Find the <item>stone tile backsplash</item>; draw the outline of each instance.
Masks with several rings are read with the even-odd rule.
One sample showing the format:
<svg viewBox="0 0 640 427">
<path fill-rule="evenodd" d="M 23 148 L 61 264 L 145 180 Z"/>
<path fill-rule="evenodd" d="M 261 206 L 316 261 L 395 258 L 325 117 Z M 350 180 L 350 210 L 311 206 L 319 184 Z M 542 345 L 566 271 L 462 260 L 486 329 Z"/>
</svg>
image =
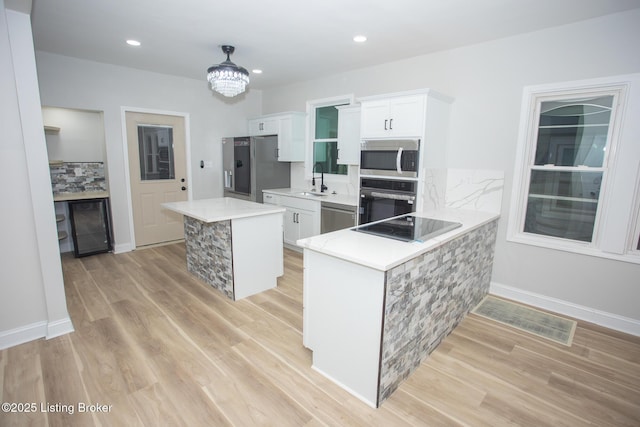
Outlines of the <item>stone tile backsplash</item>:
<svg viewBox="0 0 640 427">
<path fill-rule="evenodd" d="M 55 195 L 67 193 L 90 192 L 96 192 L 107 191 L 104 167 L 104 162 L 64 162 L 62 163 L 50 164 L 50 171 L 53 193 Z"/>
<path fill-rule="evenodd" d="M 234 291 L 233 262 L 232 249 L 231 220 L 206 223 L 184 215 L 184 225 L 187 265 L 187 270 L 226 295 L 230 299 L 235 300 Z"/>
<path fill-rule="evenodd" d="M 437 248 L 386 272 L 386 289 L 379 390 L 379 403 L 386 399 L 419 365 L 456 326 L 470 310 L 474 308 L 489 291 L 498 220 L 494 220 Z"/>
</svg>

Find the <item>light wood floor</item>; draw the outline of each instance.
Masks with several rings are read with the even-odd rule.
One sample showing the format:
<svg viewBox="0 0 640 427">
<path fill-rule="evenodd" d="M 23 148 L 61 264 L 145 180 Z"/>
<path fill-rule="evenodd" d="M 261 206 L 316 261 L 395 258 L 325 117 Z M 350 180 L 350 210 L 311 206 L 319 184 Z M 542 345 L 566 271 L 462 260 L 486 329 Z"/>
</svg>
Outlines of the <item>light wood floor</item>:
<svg viewBox="0 0 640 427">
<path fill-rule="evenodd" d="M 0 386 L 2 402 L 37 403 L 36 413 L 0 413 L 0 426 L 50 425 L 55 426 L 227 426 L 407 426 L 492 426 L 513 425 L 536 426 L 640 426 L 640 339 L 580 322 L 571 347 L 564 347 L 470 315 L 378 410 L 370 408 L 311 369 L 311 352 L 302 346 L 302 256 L 287 250 L 284 275 L 276 289 L 233 303 L 186 272 L 184 244 L 175 244 L 117 255 L 107 254 L 78 259 L 62 257 L 68 306 L 76 332 L 58 338 L 27 343 L 0 352 Z M 109 413 L 79 412 L 80 403 L 112 405 Z M 73 406 L 74 414 L 55 404 Z M 50 412 L 41 412 L 41 404 L 49 405 Z"/>
</svg>

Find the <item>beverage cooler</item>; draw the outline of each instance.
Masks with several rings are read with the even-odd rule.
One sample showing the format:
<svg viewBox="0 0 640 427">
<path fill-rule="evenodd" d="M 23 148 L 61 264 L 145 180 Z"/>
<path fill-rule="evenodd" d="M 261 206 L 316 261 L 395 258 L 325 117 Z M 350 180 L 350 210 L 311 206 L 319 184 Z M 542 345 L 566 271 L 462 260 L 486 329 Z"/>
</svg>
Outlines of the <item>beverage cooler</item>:
<svg viewBox="0 0 640 427">
<path fill-rule="evenodd" d="M 112 249 L 108 201 L 107 197 L 100 199 L 90 199 L 74 201 L 69 201 L 68 203 L 75 257 L 81 257 L 111 251 Z"/>
</svg>

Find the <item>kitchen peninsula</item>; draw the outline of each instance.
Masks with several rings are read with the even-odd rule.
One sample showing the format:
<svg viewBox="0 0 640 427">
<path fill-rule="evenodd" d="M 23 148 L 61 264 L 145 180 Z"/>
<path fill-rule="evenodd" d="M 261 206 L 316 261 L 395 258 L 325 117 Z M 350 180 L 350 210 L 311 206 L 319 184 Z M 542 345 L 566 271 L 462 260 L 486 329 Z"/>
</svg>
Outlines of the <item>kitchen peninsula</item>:
<svg viewBox="0 0 640 427">
<path fill-rule="evenodd" d="M 299 240 L 298 244 L 304 248 L 303 344 L 313 351 L 313 368 L 373 407 L 378 407 L 418 366 L 488 292 L 491 275 L 498 214 L 450 209 L 443 209 L 411 216 L 457 222 L 459 227 L 427 240 L 401 241 L 347 229 Z"/>
<path fill-rule="evenodd" d="M 187 269 L 199 278 L 222 292 L 230 299 L 237 300 L 273 288 L 277 285 L 277 277 L 283 275 L 284 268 L 283 259 L 283 208 L 231 198 L 214 198 L 201 200 L 163 203 L 163 207 L 184 215 L 184 230 L 186 249 Z"/>
</svg>

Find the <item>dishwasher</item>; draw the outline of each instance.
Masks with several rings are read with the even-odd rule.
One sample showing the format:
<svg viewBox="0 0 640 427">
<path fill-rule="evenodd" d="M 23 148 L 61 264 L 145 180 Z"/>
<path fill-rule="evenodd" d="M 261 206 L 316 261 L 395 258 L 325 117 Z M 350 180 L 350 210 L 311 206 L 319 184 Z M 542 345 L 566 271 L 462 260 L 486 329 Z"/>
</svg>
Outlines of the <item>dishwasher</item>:
<svg viewBox="0 0 640 427">
<path fill-rule="evenodd" d="M 346 205 L 332 202 L 322 201 L 321 204 L 321 232 L 322 234 L 330 232 L 355 226 L 356 224 L 356 206 Z"/>
</svg>

